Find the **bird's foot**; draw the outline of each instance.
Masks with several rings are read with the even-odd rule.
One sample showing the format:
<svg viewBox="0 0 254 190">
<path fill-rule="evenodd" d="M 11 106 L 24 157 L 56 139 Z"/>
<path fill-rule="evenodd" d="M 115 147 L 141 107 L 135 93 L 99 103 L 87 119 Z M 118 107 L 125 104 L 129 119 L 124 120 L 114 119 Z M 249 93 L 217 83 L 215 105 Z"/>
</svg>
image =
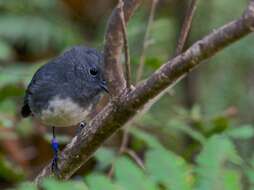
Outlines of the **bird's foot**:
<svg viewBox="0 0 254 190">
<path fill-rule="evenodd" d="M 86 123 L 84 122 L 80 122 L 79 126 L 76 132 L 76 135 L 80 133 L 82 129 L 86 126 Z"/>
<path fill-rule="evenodd" d="M 51 169 L 52 173 L 53 173 L 57 176 L 61 175 L 60 174 L 60 171 L 58 165 L 58 156 L 56 156 L 54 155 L 51 165 Z"/>
</svg>

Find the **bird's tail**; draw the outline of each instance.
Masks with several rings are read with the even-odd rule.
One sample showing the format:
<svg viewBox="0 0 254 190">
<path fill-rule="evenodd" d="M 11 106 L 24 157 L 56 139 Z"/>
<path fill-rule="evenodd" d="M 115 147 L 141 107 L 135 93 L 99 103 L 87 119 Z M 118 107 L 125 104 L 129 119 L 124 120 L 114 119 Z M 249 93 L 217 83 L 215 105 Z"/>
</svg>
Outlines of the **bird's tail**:
<svg viewBox="0 0 254 190">
<path fill-rule="evenodd" d="M 31 112 L 30 108 L 28 104 L 24 104 L 21 110 L 21 115 L 24 117 L 26 117 L 30 116 Z"/>
</svg>

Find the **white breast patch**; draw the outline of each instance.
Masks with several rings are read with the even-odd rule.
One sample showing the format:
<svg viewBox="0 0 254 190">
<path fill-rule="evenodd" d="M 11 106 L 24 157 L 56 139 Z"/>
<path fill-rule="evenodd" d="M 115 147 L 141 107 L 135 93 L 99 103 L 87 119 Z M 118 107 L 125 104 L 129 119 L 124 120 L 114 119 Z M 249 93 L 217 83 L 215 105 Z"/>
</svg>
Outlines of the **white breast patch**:
<svg viewBox="0 0 254 190">
<path fill-rule="evenodd" d="M 64 127 L 76 125 L 77 124 L 84 120 L 90 112 L 92 107 L 91 105 L 87 108 L 85 109 L 81 107 L 76 103 L 74 102 L 69 98 L 62 99 L 58 97 L 54 97 L 49 103 L 49 105 L 47 109 L 42 111 L 39 115 L 37 115 L 42 122 L 43 123 L 50 126 L 60 127 Z"/>
</svg>

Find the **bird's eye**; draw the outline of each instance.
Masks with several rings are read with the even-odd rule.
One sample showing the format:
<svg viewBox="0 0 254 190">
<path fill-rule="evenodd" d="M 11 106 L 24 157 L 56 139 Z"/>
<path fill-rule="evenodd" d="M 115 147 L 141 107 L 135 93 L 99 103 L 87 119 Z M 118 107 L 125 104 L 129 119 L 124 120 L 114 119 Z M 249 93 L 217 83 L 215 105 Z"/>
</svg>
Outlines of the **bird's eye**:
<svg viewBox="0 0 254 190">
<path fill-rule="evenodd" d="M 89 71 L 91 75 L 95 76 L 96 74 L 97 76 L 98 71 L 96 69 L 92 68 L 93 69 L 89 69 L 91 70 Z"/>
</svg>

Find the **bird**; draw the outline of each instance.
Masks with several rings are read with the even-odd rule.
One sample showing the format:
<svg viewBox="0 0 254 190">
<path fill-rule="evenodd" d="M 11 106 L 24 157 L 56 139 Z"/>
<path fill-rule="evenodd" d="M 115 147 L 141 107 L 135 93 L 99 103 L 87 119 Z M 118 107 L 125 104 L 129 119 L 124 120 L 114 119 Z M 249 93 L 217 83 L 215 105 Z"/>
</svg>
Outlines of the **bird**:
<svg viewBox="0 0 254 190">
<path fill-rule="evenodd" d="M 56 175 L 58 171 L 58 159 L 59 145 L 55 133 L 55 127 L 67 127 L 77 125 L 79 124 L 82 129 L 85 125 L 83 121 L 87 118 L 89 113 L 97 103 L 103 91 L 109 93 L 107 85 L 104 76 L 102 63 L 103 61 L 103 54 L 96 50 L 97 49 L 87 47 L 82 45 L 83 46 L 75 46 L 67 50 L 62 54 L 40 67 L 33 76 L 25 92 L 23 106 L 21 109 L 21 114 L 24 118 L 32 116 L 38 120 L 43 124 L 52 128 L 52 136 L 51 143 L 54 155 L 51 165 L 52 170 Z"/>
</svg>

